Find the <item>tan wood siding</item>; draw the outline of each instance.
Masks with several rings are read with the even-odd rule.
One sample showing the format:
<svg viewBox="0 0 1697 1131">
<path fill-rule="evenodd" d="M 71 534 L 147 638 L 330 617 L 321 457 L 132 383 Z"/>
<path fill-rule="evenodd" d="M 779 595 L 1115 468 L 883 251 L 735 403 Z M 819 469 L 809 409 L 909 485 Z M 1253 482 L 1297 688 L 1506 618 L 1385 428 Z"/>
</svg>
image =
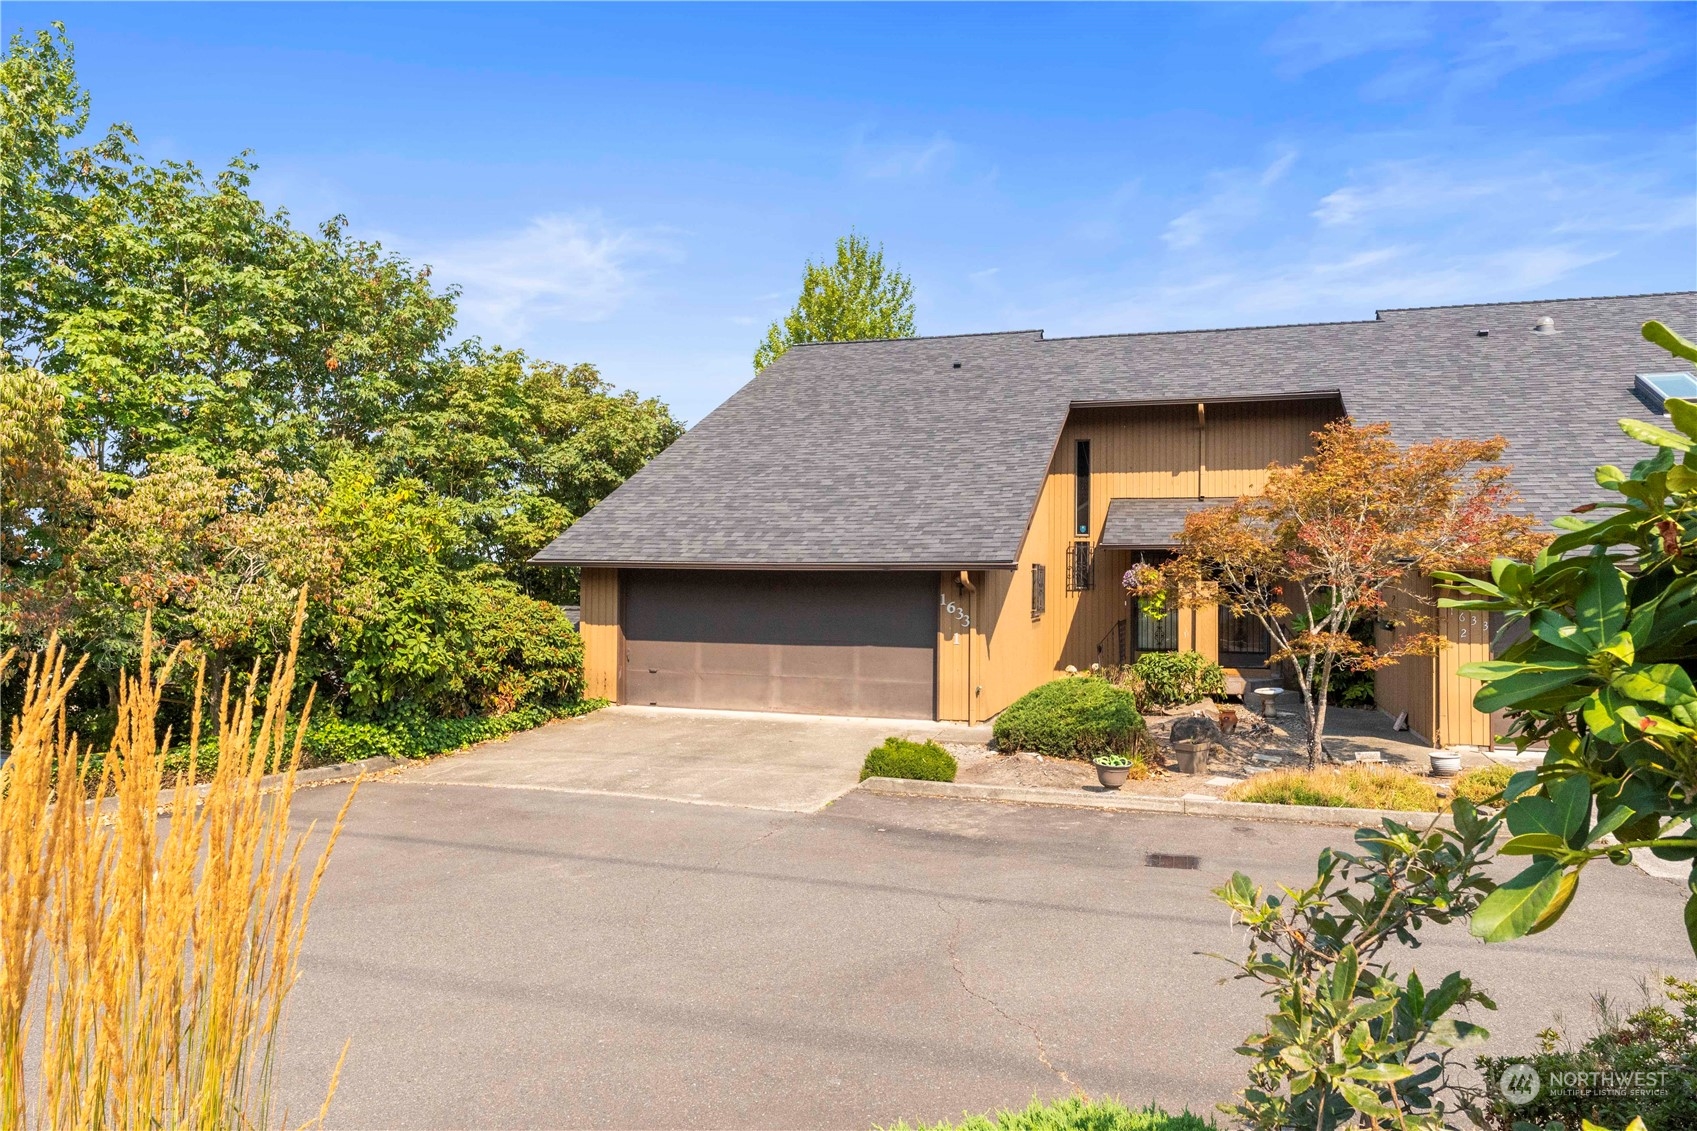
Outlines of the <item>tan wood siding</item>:
<svg viewBox="0 0 1697 1131">
<path fill-rule="evenodd" d="M 1205 497 L 1233 497 L 1260 492 L 1264 488 L 1269 464 L 1294 465 L 1313 451 L 1312 434 L 1337 416 L 1337 407 L 1329 401 L 1290 401 L 1211 405 L 1207 406 L 1201 495 Z"/>
<path fill-rule="evenodd" d="M 1409 656 L 1375 672 L 1375 698 L 1380 710 L 1393 718 L 1406 711 L 1411 732 L 1429 743 L 1436 733 L 1437 719 L 1435 708 L 1435 657 Z M 1398 588 L 1387 593 L 1390 602 L 1376 631 L 1376 646 L 1383 652 L 1402 646 L 1410 635 L 1421 630 L 1415 618 L 1431 616 L 1432 586 L 1428 580 L 1409 578 Z M 1396 626 L 1389 631 L 1383 627 L 1386 622 Z"/>
<path fill-rule="evenodd" d="M 942 718 L 966 718 L 965 696 L 971 693 L 974 718 L 988 718 L 1037 685 L 1062 674 L 1069 665 L 1081 670 L 1116 660 L 1117 626 L 1129 614 L 1120 578 L 1136 559 L 1134 550 L 1096 548 L 1092 589 L 1068 592 L 1067 555 L 1075 538 L 1073 476 L 1077 440 L 1091 441 L 1091 541 L 1094 546 L 1113 498 L 1192 498 L 1259 490 L 1269 461 L 1294 462 L 1311 450 L 1313 432 L 1342 411 L 1335 401 L 1291 401 L 1252 405 L 1210 406 L 1200 417 L 1194 404 L 1076 410 L 1058 440 L 1015 570 L 984 573 L 977 597 L 978 650 L 969 690 L 963 668 L 966 652 L 953 659 L 939 629 L 939 707 Z M 1217 610 L 1210 607 L 1179 612 L 1180 645 L 1218 658 Z M 1047 610 L 1040 619 L 1031 617 L 1031 566 L 1037 562 L 1047 567 Z M 946 698 L 944 689 L 953 680 L 962 690 Z M 953 574 L 943 580 L 944 595 L 954 590 Z"/>
<path fill-rule="evenodd" d="M 1487 747 L 1492 744 L 1492 724 L 1489 716 L 1473 709 L 1471 701 L 1482 684 L 1458 675 L 1456 670 L 1463 665 L 1490 659 L 1489 614 L 1472 610 L 1439 609 L 1437 626 L 1446 643 L 1438 654 L 1435 693 L 1439 715 L 1438 733 L 1435 740 L 1445 746 L 1468 746 Z"/>
<path fill-rule="evenodd" d="M 584 643 L 585 693 L 588 697 L 620 701 L 619 677 L 623 667 L 623 654 L 619 612 L 619 577 L 617 569 L 583 568 L 580 581 L 580 634 Z"/>
</svg>

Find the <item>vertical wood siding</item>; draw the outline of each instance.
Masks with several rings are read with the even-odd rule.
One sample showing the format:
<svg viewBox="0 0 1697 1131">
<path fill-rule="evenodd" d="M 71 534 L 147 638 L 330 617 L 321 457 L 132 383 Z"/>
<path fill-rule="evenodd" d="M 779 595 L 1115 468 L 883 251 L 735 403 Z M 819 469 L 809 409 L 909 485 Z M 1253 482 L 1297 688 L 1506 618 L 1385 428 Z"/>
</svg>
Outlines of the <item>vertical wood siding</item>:
<svg viewBox="0 0 1697 1131">
<path fill-rule="evenodd" d="M 1393 717 L 1406 710 L 1412 733 L 1436 746 L 1490 746 L 1493 741 L 1491 717 L 1473 709 L 1472 700 L 1481 684 L 1456 674 L 1461 665 L 1491 658 L 1489 619 L 1486 614 L 1465 610 L 1436 609 L 1436 597 L 1442 595 L 1429 579 L 1408 579 L 1401 592 L 1391 593 L 1392 603 L 1385 615 L 1398 627 L 1393 631 L 1377 630 L 1376 637 L 1379 648 L 1395 647 L 1419 627 L 1411 618 L 1424 616 L 1426 627 L 1438 633 L 1444 642 L 1435 656 L 1405 658 L 1375 674 L 1375 696 L 1381 710 Z"/>
<path fill-rule="evenodd" d="M 1393 718 L 1406 711 L 1411 733 L 1431 743 L 1437 731 L 1435 657 L 1409 656 L 1375 672 L 1375 698 L 1380 709 Z M 1399 588 L 1388 593 L 1390 602 L 1376 631 L 1376 647 L 1383 651 L 1402 646 L 1420 627 L 1413 618 L 1432 616 L 1432 585 L 1428 579 L 1409 578 Z M 1382 625 L 1387 621 L 1396 626 L 1388 632 Z"/>
<path fill-rule="evenodd" d="M 1440 722 L 1436 741 L 1445 746 L 1467 746 L 1488 747 L 1493 743 L 1491 716 L 1473 710 L 1472 699 L 1481 686 L 1480 682 L 1460 677 L 1456 672 L 1461 665 L 1490 659 L 1489 614 L 1472 610 L 1438 609 L 1438 628 L 1447 643 L 1437 656 L 1436 696 Z"/>
<path fill-rule="evenodd" d="M 1204 451 L 1203 496 L 1225 498 L 1260 492 L 1264 487 L 1269 464 L 1294 465 L 1313 451 L 1312 434 L 1337 416 L 1337 407 L 1326 401 L 1284 401 L 1255 403 L 1211 405 L 1207 407 Z"/>
<path fill-rule="evenodd" d="M 620 701 L 619 677 L 623 667 L 622 634 L 619 611 L 619 575 L 616 569 L 585 568 L 581 571 L 580 590 L 580 634 L 584 643 L 585 693 L 588 697 Z"/>
<path fill-rule="evenodd" d="M 1186 498 L 1238 494 L 1261 489 L 1269 461 L 1294 462 L 1312 449 L 1311 433 L 1340 412 L 1335 402 L 1292 401 L 1240 406 L 1210 406 L 1201 428 L 1195 404 L 1075 410 L 1058 441 L 1015 570 L 979 573 L 973 673 L 968 688 L 964 666 L 966 642 L 949 644 L 939 628 L 939 718 L 965 719 L 969 694 L 976 721 L 992 716 L 1035 686 L 1062 674 L 1068 665 L 1081 669 L 1115 660 L 1116 626 L 1128 613 L 1121 578 L 1136 558 L 1131 550 L 1095 549 L 1093 589 L 1068 593 L 1066 557 L 1075 538 L 1073 466 L 1076 440 L 1091 441 L 1091 542 L 1096 542 L 1113 498 Z M 1179 612 L 1180 644 L 1218 658 L 1217 610 L 1211 607 Z M 1040 618 L 1031 618 L 1031 565 L 1047 567 L 1047 612 Z M 952 575 L 945 575 L 941 589 L 945 597 L 957 589 Z M 961 690 L 946 694 L 944 686 L 953 683 Z"/>
</svg>

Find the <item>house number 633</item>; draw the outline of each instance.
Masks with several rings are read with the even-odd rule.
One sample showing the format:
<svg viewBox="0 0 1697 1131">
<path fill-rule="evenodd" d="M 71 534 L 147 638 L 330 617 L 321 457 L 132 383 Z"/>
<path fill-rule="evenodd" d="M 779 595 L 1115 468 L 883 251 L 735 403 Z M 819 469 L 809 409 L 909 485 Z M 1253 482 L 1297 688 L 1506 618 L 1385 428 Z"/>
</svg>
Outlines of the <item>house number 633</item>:
<svg viewBox="0 0 1697 1131">
<path fill-rule="evenodd" d="M 961 629 L 970 629 L 971 625 L 970 617 L 963 607 L 953 602 L 948 601 L 946 597 L 940 597 L 943 609 L 946 614 L 958 621 Z"/>
</svg>

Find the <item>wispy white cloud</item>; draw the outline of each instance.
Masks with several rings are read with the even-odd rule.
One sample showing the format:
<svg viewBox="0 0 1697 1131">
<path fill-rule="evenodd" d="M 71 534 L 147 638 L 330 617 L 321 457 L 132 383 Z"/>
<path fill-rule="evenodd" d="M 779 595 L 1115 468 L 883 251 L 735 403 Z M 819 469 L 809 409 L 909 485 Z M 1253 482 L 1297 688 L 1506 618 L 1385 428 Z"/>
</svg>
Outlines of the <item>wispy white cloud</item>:
<svg viewBox="0 0 1697 1131">
<path fill-rule="evenodd" d="M 1264 182 L 1277 183 L 1289 165 L 1221 174 L 1215 195 L 1166 226 L 1163 252 L 1130 266 L 1074 277 L 1054 287 L 1048 301 L 1018 313 L 1020 323 L 1044 324 L 1060 334 L 1324 320 L 1367 314 L 1372 308 L 1512 299 L 1559 292 L 1594 268 L 1649 243 L 1697 251 L 1697 199 L 1678 158 L 1689 146 L 1682 138 L 1623 157 L 1617 153 L 1582 161 L 1574 153 L 1527 150 L 1464 160 L 1448 155 L 1372 163 L 1341 175 L 1328 188 L 1288 182 L 1275 194 L 1264 191 Z M 1235 224 L 1227 235 L 1221 217 Z"/>
<path fill-rule="evenodd" d="M 872 138 L 868 131 L 862 131 L 849 148 L 846 159 L 847 166 L 854 175 L 871 180 L 903 180 L 920 179 L 946 172 L 956 164 L 958 145 L 944 133 L 938 133 L 927 139 L 880 140 Z"/>
<path fill-rule="evenodd" d="M 572 215 L 543 215 L 531 220 L 524 228 L 451 243 L 420 257 L 431 264 L 437 277 L 459 284 L 463 290 L 460 305 L 462 321 L 470 331 L 510 339 L 521 337 L 538 324 L 551 321 L 596 322 L 610 318 L 634 296 L 652 262 L 675 257 L 675 252 L 661 230 L 617 227 L 595 213 Z"/>
<path fill-rule="evenodd" d="M 1287 175 L 1296 162 L 1297 153 L 1287 149 L 1262 169 L 1237 169 L 1217 171 L 1207 177 L 1208 195 L 1201 203 L 1179 214 L 1168 223 L 1161 237 L 1169 249 L 1180 250 L 1196 247 L 1209 237 L 1244 226 L 1262 214 L 1267 192 Z"/>
<path fill-rule="evenodd" d="M 1342 60 L 1414 47 L 1426 43 L 1432 36 L 1428 11 L 1422 7 L 1398 4 L 1339 3 L 1311 8 L 1282 26 L 1266 44 L 1266 51 L 1277 59 L 1277 72 L 1290 79 Z"/>
<path fill-rule="evenodd" d="M 1645 14 L 1628 5 L 1508 4 L 1476 9 L 1378 4 L 1348 4 L 1309 10 L 1289 21 L 1270 38 L 1264 49 L 1276 59 L 1275 70 L 1290 80 L 1345 60 L 1382 57 L 1382 69 L 1362 83 L 1359 94 L 1370 100 L 1417 100 L 1442 105 L 1495 89 L 1519 71 L 1561 60 L 1572 72 L 1553 97 L 1557 101 L 1579 101 L 1658 70 L 1678 57 Z M 1441 12 L 1447 34 L 1436 37 L 1434 24 Z"/>
</svg>

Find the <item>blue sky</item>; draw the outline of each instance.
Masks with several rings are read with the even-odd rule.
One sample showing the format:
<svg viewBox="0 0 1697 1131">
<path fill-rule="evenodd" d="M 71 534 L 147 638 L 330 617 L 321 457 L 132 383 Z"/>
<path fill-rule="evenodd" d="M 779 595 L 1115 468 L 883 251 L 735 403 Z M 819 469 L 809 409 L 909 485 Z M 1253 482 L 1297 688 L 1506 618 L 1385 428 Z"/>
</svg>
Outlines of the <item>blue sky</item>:
<svg viewBox="0 0 1697 1131">
<path fill-rule="evenodd" d="M 343 212 L 355 230 L 463 285 L 462 330 L 559 361 L 594 361 L 614 383 L 661 396 L 694 422 L 751 376 L 751 354 L 766 325 L 794 301 L 804 259 L 822 257 L 851 225 L 878 242 L 915 280 L 921 333 L 1044 328 L 1051 336 L 1372 317 L 1374 308 L 1683 289 L 1697 285 L 1697 5 L 749 5 L 59 4 L 12 1 L 1 18 L 9 31 L 61 18 L 72 35 L 96 122 L 129 121 L 149 158 L 191 159 L 213 169 L 244 148 L 254 151 L 257 192 L 307 225 Z"/>
</svg>

